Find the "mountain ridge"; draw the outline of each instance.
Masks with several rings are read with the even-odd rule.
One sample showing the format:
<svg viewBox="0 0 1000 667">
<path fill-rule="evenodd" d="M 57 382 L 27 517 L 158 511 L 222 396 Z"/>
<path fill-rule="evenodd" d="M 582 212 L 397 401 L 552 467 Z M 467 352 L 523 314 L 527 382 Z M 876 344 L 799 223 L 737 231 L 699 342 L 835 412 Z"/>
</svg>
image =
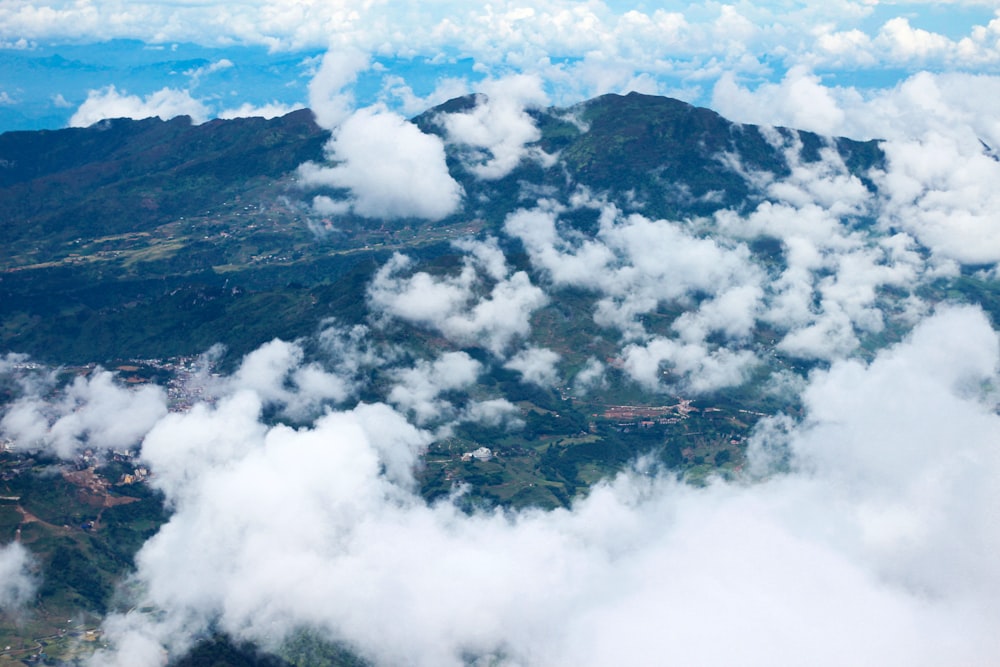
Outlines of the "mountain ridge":
<svg viewBox="0 0 1000 667">
<path fill-rule="evenodd" d="M 309 109 L 274 119 L 216 120 L 193 126 L 188 118 L 102 121 L 88 128 L 0 134 L 0 217 L 7 222 L 0 227 L 3 306 L 0 346 L 43 355 L 60 354 L 59 325 L 75 330 L 132 314 L 158 322 L 179 317 L 167 296 L 178 289 L 195 295 L 227 289 L 263 295 L 282 291 L 303 318 L 315 317 L 312 303 L 359 257 L 392 249 L 415 248 L 476 229 L 498 233 L 509 213 L 524 204 L 522 183 L 530 182 L 562 199 L 579 187 L 641 201 L 637 210 L 648 216 L 705 215 L 748 196 L 747 180 L 720 161 L 716 149 L 740 151 L 739 136 L 750 137 L 758 156 L 748 162 L 780 171 L 782 153 L 763 139 L 758 127 L 733 125 L 714 112 L 671 99 L 634 94 L 605 96 L 568 108 L 531 111 L 539 127 L 538 147 L 562 157 L 552 169 L 526 159 L 500 179 L 478 179 L 468 168 L 458 147 L 447 143 L 449 166 L 465 191 L 463 207 L 443 221 L 373 221 L 348 213 L 337 218 L 334 232 L 314 233 L 325 222 L 308 208 L 310 194 L 296 185 L 296 168 L 306 161 L 321 161 L 329 133 L 317 126 Z M 242 330 L 227 312 L 232 295 L 209 299 L 212 308 L 193 308 L 189 330 L 220 318 L 212 333 Z M 424 131 L 446 136 L 438 121 L 442 114 L 472 111 L 485 96 L 452 99 L 412 119 Z M 135 335 L 109 345 L 103 323 L 100 359 L 130 357 Z M 268 279 L 264 289 L 255 276 L 286 273 L 285 283 L 306 286 L 312 295 L 293 294 Z M 94 285 L 103 296 L 99 301 L 81 300 L 61 285 Z M 173 351 L 188 354 L 215 341 L 199 337 Z M 246 352 L 268 338 L 223 342 Z M 282 332 L 307 331 L 313 325 L 298 319 Z M 332 264 L 346 269 L 326 269 L 327 279 L 308 267 Z M 572 114 L 589 127 L 587 133 L 566 118 Z M 31 295 L 48 292 L 44 310 Z M 84 346 L 75 345 L 72 359 L 80 362 Z M 873 143 L 844 143 L 853 150 Z"/>
</svg>

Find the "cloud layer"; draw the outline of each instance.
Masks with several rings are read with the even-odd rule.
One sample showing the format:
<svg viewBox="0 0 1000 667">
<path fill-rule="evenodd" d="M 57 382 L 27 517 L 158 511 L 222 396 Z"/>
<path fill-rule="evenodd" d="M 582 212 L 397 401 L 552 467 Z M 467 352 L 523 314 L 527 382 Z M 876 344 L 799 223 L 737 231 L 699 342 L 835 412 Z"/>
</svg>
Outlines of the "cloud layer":
<svg viewBox="0 0 1000 667">
<path fill-rule="evenodd" d="M 34 115 L 33 105 L 53 106 L 55 93 L 87 107 L 77 112 L 74 124 L 83 123 L 104 106 L 110 112 L 163 113 L 173 105 L 194 117 L 205 110 L 214 115 L 264 110 L 265 100 L 280 100 L 279 105 L 322 107 L 323 86 L 312 85 L 307 93 L 291 100 L 283 88 L 300 88 L 301 67 L 325 48 L 341 63 L 357 54 L 362 64 L 377 63 L 386 70 L 365 93 L 364 106 L 380 100 L 405 113 L 419 112 L 414 100 L 443 101 L 440 91 L 466 92 L 472 83 L 518 73 L 538 78 L 549 98 L 563 105 L 608 92 L 642 91 L 708 103 L 714 83 L 731 75 L 746 85 L 774 83 L 787 73 L 802 71 L 828 76 L 865 89 L 884 84 L 888 67 L 894 79 L 921 71 L 993 74 L 1000 72 L 1000 22 L 995 9 L 980 1 L 887 3 L 866 2 L 725 4 L 702 2 L 652 8 L 606 1 L 582 4 L 561 0 L 541 0 L 529 3 L 501 2 L 479 8 L 453 2 L 394 2 L 379 9 L 384 2 L 298 3 L 291 0 L 263 0 L 233 5 L 181 2 L 89 2 L 11 0 L 0 7 L 0 46 L 17 53 L 48 45 L 103 43 L 110 39 L 137 40 L 161 49 L 189 43 L 219 49 L 196 67 L 181 61 L 182 70 L 146 68 L 147 81 L 134 80 L 131 94 L 113 98 L 106 87 L 123 83 L 108 79 L 80 97 L 68 90 L 37 94 L 31 81 L 5 83 L 0 100 L 9 100 Z M 277 55 L 295 54 L 295 63 L 281 62 L 284 79 L 269 80 L 270 91 L 262 99 L 258 81 L 234 84 L 248 67 L 261 67 L 234 48 L 248 46 Z M 801 81 L 795 92 L 801 104 L 796 113 L 804 128 L 829 120 L 808 115 L 818 102 L 808 94 L 817 91 Z M 87 63 L 88 77 L 107 63 Z M 502 168 L 502 156 L 494 156 L 490 169 Z M 357 69 L 335 88 L 356 80 Z M 325 62 L 316 70 L 322 75 L 332 73 Z M 188 78 L 187 87 L 177 84 L 179 74 Z"/>
<path fill-rule="evenodd" d="M 509 665 L 610 664 L 624 657 L 636 664 L 661 664 L 663 657 L 701 664 L 774 664 L 777 645 L 786 664 L 987 665 L 1000 658 L 992 629 L 1000 619 L 1000 577 L 993 558 L 1000 541 L 1000 525 L 987 509 L 1000 500 L 1000 458 L 992 438 L 1000 424 L 984 382 L 994 382 L 999 361 L 997 335 L 977 308 L 948 308 L 923 322 L 904 343 L 885 350 L 869 365 L 847 360 L 813 376 L 805 393 L 806 420 L 797 425 L 777 416 L 761 428 L 751 447 L 761 480 L 692 487 L 640 467 L 594 488 L 568 510 L 462 513 L 448 500 L 429 505 L 413 493 L 412 470 L 429 437 L 385 404 L 328 413 L 303 429 L 262 424 L 260 398 L 252 391 L 237 389 L 216 404 L 160 419 L 143 441 L 143 455 L 177 512 L 136 558 L 144 604 L 160 611 L 152 616 L 136 610 L 109 620 L 105 627 L 116 648 L 98 654 L 95 664 L 158 665 L 165 647 L 179 648 L 209 624 L 245 638 L 272 644 L 303 626 L 344 642 L 378 664 L 461 665 L 470 657 L 488 656 Z M 785 452 L 788 473 L 767 472 L 777 452 Z M 176 558 L 190 544 L 200 544 L 199 559 Z"/>
<path fill-rule="evenodd" d="M 126 37 L 152 42 L 191 41 L 207 44 L 250 43 L 280 49 L 349 45 L 371 51 L 377 48 L 432 55 L 449 49 L 484 62 L 506 61 L 524 66 L 555 56 L 578 56 L 587 60 L 580 74 L 593 80 L 627 76 L 626 69 L 660 72 L 689 65 L 708 52 L 719 57 L 709 68 L 725 63 L 766 66 L 753 55 L 774 52 L 787 61 L 855 68 L 886 62 L 898 65 L 941 63 L 982 68 L 997 64 L 996 39 L 1000 26 L 988 8 L 977 2 L 947 3 L 961 5 L 969 18 L 960 24 L 952 16 L 948 31 L 935 31 L 928 19 L 941 18 L 918 3 L 909 3 L 910 16 L 889 13 L 868 2 L 808 3 L 765 3 L 726 5 L 705 2 L 651 10 L 612 2 L 578 3 L 548 0 L 528 4 L 504 2 L 480 8 L 446 1 L 432 6 L 410 2 L 394 3 L 391 11 L 373 11 L 361 2 L 303 5 L 286 0 L 274 0 L 230 6 L 201 5 L 184 2 L 136 2 L 124 7 L 117 3 L 97 1 L 83 3 L 55 0 L 40 3 L 15 0 L 5 4 L 0 19 L 3 40 L 13 44 L 20 40 L 101 40 Z"/>
</svg>

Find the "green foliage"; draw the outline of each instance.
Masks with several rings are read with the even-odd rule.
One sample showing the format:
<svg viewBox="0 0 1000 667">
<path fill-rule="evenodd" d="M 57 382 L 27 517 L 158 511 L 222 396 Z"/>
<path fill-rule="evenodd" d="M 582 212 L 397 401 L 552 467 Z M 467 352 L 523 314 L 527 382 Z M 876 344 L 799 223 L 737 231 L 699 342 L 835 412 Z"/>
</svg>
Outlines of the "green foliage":
<svg viewBox="0 0 1000 667">
<path fill-rule="evenodd" d="M 296 667 L 368 667 L 370 663 L 358 656 L 342 644 L 325 639 L 318 632 L 302 630 L 295 633 L 290 639 L 286 640 L 276 652 L 286 661 Z"/>
<path fill-rule="evenodd" d="M 261 653 L 252 645 L 244 643 L 239 645 L 226 636 L 218 635 L 200 642 L 184 656 L 171 663 L 171 667 L 290 667 L 290 663 L 276 656 Z"/>
</svg>

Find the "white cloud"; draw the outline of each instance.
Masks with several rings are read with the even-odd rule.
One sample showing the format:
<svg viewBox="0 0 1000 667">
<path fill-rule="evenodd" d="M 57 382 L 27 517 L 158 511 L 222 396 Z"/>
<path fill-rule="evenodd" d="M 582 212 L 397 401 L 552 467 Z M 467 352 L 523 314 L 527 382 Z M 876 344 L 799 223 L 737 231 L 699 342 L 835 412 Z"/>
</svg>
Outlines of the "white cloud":
<svg viewBox="0 0 1000 667">
<path fill-rule="evenodd" d="M 102 89 L 89 91 L 87 98 L 72 116 L 68 124 L 73 127 L 86 127 L 104 119 L 123 118 L 139 119 L 157 117 L 166 120 L 182 115 L 190 116 L 194 123 L 201 123 L 211 118 L 211 110 L 200 101 L 192 97 L 189 91 L 165 88 L 143 97 L 120 92 L 112 85 Z"/>
<path fill-rule="evenodd" d="M 117 38 L 137 39 L 159 48 L 171 43 L 194 43 L 220 48 L 219 57 L 208 65 L 183 71 L 210 100 L 230 97 L 229 77 L 209 76 L 234 62 L 246 67 L 227 47 L 248 45 L 312 56 L 317 49 L 329 49 L 309 86 L 308 103 L 327 130 L 339 125 L 355 106 L 351 87 L 358 74 L 377 62 L 400 63 L 400 71 L 420 70 L 408 82 L 391 70 L 382 77 L 380 97 L 408 115 L 475 87 L 467 82 L 484 75 L 488 85 L 520 77 L 537 79 L 544 97 L 564 105 L 607 92 L 639 91 L 699 100 L 720 76 L 732 74 L 743 80 L 770 80 L 800 68 L 862 79 L 885 63 L 906 72 L 933 71 L 995 72 L 1000 63 L 1000 20 L 975 2 L 949 18 L 941 32 L 925 28 L 940 20 L 935 10 L 911 3 L 893 15 L 887 4 L 878 9 L 883 22 L 871 21 L 874 4 L 856 2 L 721 4 L 707 1 L 669 8 L 648 8 L 610 3 L 573 4 L 562 0 L 543 0 L 526 7 L 507 2 L 482 6 L 446 1 L 433 3 L 394 2 L 392 12 L 375 11 L 362 0 L 305 4 L 288 0 L 259 0 L 244 4 L 134 2 L 125 7 L 107 0 L 84 2 L 10 0 L 0 5 L 0 43 L 33 49 L 37 43 L 98 43 Z M 529 129 L 504 122 L 506 137 L 501 143 L 495 123 L 482 117 L 478 127 L 465 127 L 477 158 L 476 169 L 489 179 L 503 173 Z M 800 106 L 787 106 L 809 127 L 827 124 L 823 90 L 796 76 L 793 92 Z M 463 66 L 449 69 L 437 84 L 423 75 L 430 67 L 472 61 L 473 75 Z M 176 86 L 163 75 L 155 85 Z M 811 116 L 806 111 L 819 108 L 824 115 Z"/>
<path fill-rule="evenodd" d="M 1000 261 L 1000 231 L 997 214 L 1000 198 L 993 185 L 1000 176 L 1000 163 L 983 151 L 982 146 L 956 140 L 945 135 L 931 134 L 921 140 L 886 143 L 887 169 L 878 179 L 886 198 L 882 221 L 884 225 L 897 227 L 908 231 L 924 245 L 945 257 L 965 263 L 994 263 Z"/>
<path fill-rule="evenodd" d="M 471 401 L 462 412 L 458 419 L 460 421 L 474 422 L 494 426 L 505 425 L 509 428 L 517 428 L 523 426 L 523 422 L 520 418 L 521 410 L 517 406 L 506 399 L 500 398 L 478 401 Z"/>
<path fill-rule="evenodd" d="M 660 220 L 654 221 L 637 214 L 623 217 L 613 206 L 603 206 L 600 217 L 600 230 L 594 239 L 568 232 L 564 237 L 557 228 L 559 208 L 543 205 L 533 210 L 519 210 L 509 216 L 505 223 L 505 231 L 523 242 L 533 265 L 546 273 L 556 286 L 573 286 L 595 291 L 599 297 L 594 317 L 599 325 L 616 327 L 631 337 L 640 337 L 645 331 L 636 318 L 667 302 L 686 302 L 696 294 L 716 295 L 738 285 L 754 285 L 761 277 L 744 245 L 729 247 L 714 239 L 695 236 L 683 223 Z"/>
<path fill-rule="evenodd" d="M 52 104 L 57 108 L 65 109 L 72 108 L 73 104 L 67 100 L 65 98 L 61 93 L 57 93 L 51 97 Z"/>
<path fill-rule="evenodd" d="M 376 274 L 369 288 L 369 299 L 376 312 L 439 331 L 451 340 L 463 344 L 480 344 L 500 356 L 515 339 L 526 337 L 530 332 L 530 315 L 546 304 L 548 299 L 543 290 L 534 285 L 525 271 L 507 272 L 498 279 L 496 257 L 488 250 L 483 253 L 470 255 L 458 274 L 439 277 L 421 271 L 407 276 L 413 260 L 397 253 Z M 493 282 L 491 287 L 487 286 L 486 278 Z M 475 262 L 481 263 L 482 269 L 477 268 Z"/>
<path fill-rule="evenodd" d="M 587 361 L 583 368 L 579 370 L 573 379 L 573 386 L 575 391 L 581 394 L 585 394 L 594 389 L 598 389 L 606 386 L 607 382 L 605 375 L 605 366 L 602 362 L 595 358 L 591 357 Z"/>
<path fill-rule="evenodd" d="M 30 451 L 44 450 L 69 459 L 87 447 L 96 451 L 134 448 L 145 434 L 166 412 L 166 395 L 159 387 L 148 385 L 136 390 L 130 390 L 117 384 L 112 373 L 98 369 L 88 377 L 77 377 L 71 384 L 50 397 L 33 392 L 19 398 L 7 408 L 0 422 L 0 433 L 13 440 L 18 448 Z"/>
<path fill-rule="evenodd" d="M 727 70 L 757 76 L 802 64 L 849 69 L 889 59 L 899 67 L 964 67 L 973 72 L 1000 62 L 996 38 L 1000 24 L 981 3 L 964 3 L 967 14 L 949 22 L 965 29 L 953 38 L 911 25 L 909 17 L 924 25 L 933 25 L 938 16 L 912 2 L 879 24 L 866 20 L 876 4 L 866 2 L 718 4 L 710 1 L 647 9 L 632 3 L 570 3 L 563 0 L 539 0 L 528 6 L 505 2 L 481 6 L 458 2 L 394 3 L 392 12 L 373 11 L 363 0 L 305 4 L 288 0 L 266 0 L 237 4 L 174 2 L 134 2 L 126 6 L 106 0 L 85 2 L 9 0 L 0 7 L 0 43 L 26 46 L 34 42 L 99 42 L 117 38 L 136 39 L 157 44 L 180 42 L 220 46 L 236 44 L 262 45 L 274 51 L 328 48 L 341 53 L 352 49 L 402 58 L 423 57 L 437 61 L 468 57 L 498 76 L 511 70 L 539 74 L 578 97 L 656 85 L 658 77 L 681 78 L 694 85 Z"/>
<path fill-rule="evenodd" d="M 13 542 L 5 545 L 0 545 L 0 609 L 14 611 L 32 599 L 38 584 L 38 579 L 34 572 L 34 559 L 28 550 L 19 542 Z"/>
<path fill-rule="evenodd" d="M 303 420 L 315 416 L 325 405 L 344 401 L 353 393 L 354 387 L 350 380 L 325 370 L 317 362 L 303 363 L 304 354 L 302 348 L 297 344 L 275 339 L 246 355 L 229 384 L 215 389 L 222 392 L 231 391 L 230 386 L 253 391 L 264 404 L 277 406 L 288 416 L 294 419 Z"/>
<path fill-rule="evenodd" d="M 394 113 L 374 107 L 356 111 L 344 120 L 325 148 L 334 166 L 325 166 L 310 162 L 299 167 L 300 184 L 304 187 L 328 186 L 350 190 L 350 208 L 358 215 L 377 218 L 405 218 L 409 217 L 439 220 L 455 212 L 460 205 L 463 193 L 461 187 L 448 172 L 443 144 L 438 137 L 422 133 L 416 126 Z M 331 206 L 323 205 L 319 212 L 331 212 Z"/>
<path fill-rule="evenodd" d="M 191 79 L 191 87 L 197 87 L 202 77 L 232 68 L 235 66 L 233 62 L 227 58 L 223 58 L 204 66 L 187 70 L 183 74 Z"/>
<path fill-rule="evenodd" d="M 245 103 L 236 108 L 226 109 L 220 112 L 217 117 L 224 119 L 258 117 L 269 119 L 283 116 L 296 110 L 304 108 L 302 105 L 294 104 L 286 104 L 275 102 L 261 105 L 254 105 L 249 103 Z"/>
<path fill-rule="evenodd" d="M 467 168 L 480 178 L 491 180 L 502 178 L 516 168 L 523 159 L 536 160 L 544 165 L 552 163 L 552 158 L 537 148 L 528 148 L 527 144 L 541 139 L 541 133 L 525 110 L 544 106 L 548 102 L 538 76 L 518 75 L 482 83 L 477 87 L 482 93 L 476 97 L 476 104 L 471 110 L 439 115 L 437 120 L 446 130 L 448 141 L 467 148 L 463 156 Z"/>
<path fill-rule="evenodd" d="M 438 81 L 433 91 L 424 97 L 417 96 L 411 87 L 406 83 L 404 77 L 388 74 L 385 78 L 383 85 L 383 94 L 389 99 L 393 99 L 398 101 L 402 113 L 408 115 L 416 115 L 451 99 L 471 93 L 469 82 L 465 79 L 453 77 L 445 77 Z"/>
<path fill-rule="evenodd" d="M 913 28 L 905 17 L 897 17 L 885 22 L 874 42 L 885 47 L 893 59 L 904 62 L 925 60 L 934 56 L 940 56 L 955 48 L 954 44 L 942 35 L 930 32 L 926 30 Z"/>
<path fill-rule="evenodd" d="M 328 50 L 322 58 L 318 70 L 313 74 L 309 84 L 309 107 L 315 114 L 317 123 L 323 128 L 332 130 L 345 121 L 354 109 L 354 96 L 347 88 L 356 80 L 358 74 L 370 66 L 369 56 L 361 50 L 350 48 Z"/>
<path fill-rule="evenodd" d="M 807 194 L 800 186 L 790 187 L 787 181 L 770 186 L 769 194 L 801 208 L 802 201 L 811 200 L 840 216 L 844 214 L 837 192 L 878 216 L 883 231 L 901 229 L 942 258 L 967 263 L 992 263 L 1000 260 L 1000 244 L 995 232 L 996 191 L 988 185 L 1000 175 L 1000 166 L 982 145 L 1000 146 L 1000 126 L 991 111 L 991 101 L 1000 91 L 1000 78 L 989 76 L 916 74 L 893 88 L 870 94 L 867 99 L 852 89 L 823 88 L 815 77 L 800 70 L 790 72 L 780 84 L 764 84 L 752 92 L 739 86 L 730 78 L 723 78 L 715 88 L 714 102 L 721 112 L 738 120 L 793 125 L 807 124 L 797 109 L 811 109 L 816 128 L 832 134 L 881 138 L 887 161 L 885 171 L 874 175 L 880 190 L 873 200 L 856 179 L 828 160 L 824 161 L 835 168 L 824 175 L 793 160 L 793 178 L 805 183 L 823 183 L 824 197 L 813 185 Z M 804 80 L 812 90 L 810 106 L 799 104 L 796 89 Z M 796 187 L 803 200 L 792 199 Z"/>
<path fill-rule="evenodd" d="M 512 355 L 504 365 L 505 368 L 518 371 L 521 375 L 524 382 L 535 384 L 549 389 L 559 383 L 560 378 L 557 364 L 560 359 L 560 355 L 554 351 L 546 348 L 534 347 L 528 347 Z"/>
<path fill-rule="evenodd" d="M 733 350 L 723 347 L 713 348 L 702 342 L 685 342 L 662 337 L 654 337 L 643 344 L 629 344 L 622 351 L 622 364 L 627 373 L 649 391 L 681 390 L 699 394 L 742 384 L 750 370 L 759 362 L 753 352 L 746 350 Z"/>
<path fill-rule="evenodd" d="M 828 88 L 822 85 L 820 78 L 804 67 L 792 67 L 778 84 L 764 83 L 752 93 L 739 86 L 731 73 L 724 74 L 714 86 L 711 107 L 730 119 L 767 124 L 782 125 L 829 135 L 838 133 L 844 122 L 844 113 Z"/>
<path fill-rule="evenodd" d="M 142 450 L 176 513 L 137 556 L 138 605 L 155 610 L 111 616 L 105 628 L 111 648 L 98 654 L 92 664 L 156 665 L 163 659 L 157 645 L 178 646 L 208 627 L 271 645 L 301 626 L 343 641 L 377 664 L 460 665 L 477 656 L 512 665 L 658 664 L 665 654 L 682 663 L 713 665 L 749 664 L 886 665 L 994 664 L 1000 657 L 994 629 L 1000 620 L 1000 574 L 994 557 L 1000 544 L 1000 522 L 988 509 L 1000 501 L 1000 458 L 994 445 L 1000 420 L 982 394 L 983 385 L 997 380 L 998 340 L 981 311 L 947 308 L 918 327 L 907 341 L 880 353 L 870 365 L 846 360 L 813 375 L 805 394 L 805 421 L 759 431 L 752 445 L 754 457 L 768 446 L 788 449 L 790 471 L 750 483 L 713 481 L 700 489 L 641 468 L 595 487 L 568 510 L 464 513 L 447 501 L 429 505 L 414 495 L 408 473 L 428 439 L 385 405 L 363 405 L 351 411 L 330 413 L 302 430 L 260 424 L 255 404 L 235 395 L 210 408 L 167 417 L 149 434 Z M 194 544 L 199 545 L 199 558 L 177 558 Z"/>
<path fill-rule="evenodd" d="M 415 422 L 421 425 L 449 414 L 453 406 L 438 396 L 444 392 L 464 389 L 475 382 L 482 370 L 482 365 L 463 352 L 446 352 L 432 362 L 420 360 L 411 368 L 401 369 L 393 373 L 396 383 L 388 393 L 387 400 L 405 414 L 413 413 Z"/>
</svg>

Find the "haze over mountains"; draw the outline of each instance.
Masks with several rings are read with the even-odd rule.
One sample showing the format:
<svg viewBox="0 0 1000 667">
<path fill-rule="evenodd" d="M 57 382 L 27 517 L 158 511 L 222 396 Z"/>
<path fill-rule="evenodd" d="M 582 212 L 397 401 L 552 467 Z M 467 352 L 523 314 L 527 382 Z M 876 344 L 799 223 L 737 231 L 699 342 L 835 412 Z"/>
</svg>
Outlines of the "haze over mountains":
<svg viewBox="0 0 1000 667">
<path fill-rule="evenodd" d="M 93 665 L 156 665 L 180 656 L 199 638 L 218 632 L 280 653 L 306 632 L 377 664 L 663 664 L 830 664 L 990 664 L 1000 658 L 992 629 L 1000 619 L 997 502 L 997 302 L 994 138 L 972 126 L 860 141 L 783 128 L 732 123 L 712 111 L 654 95 L 608 95 L 566 108 L 549 107 L 531 77 L 512 77 L 407 119 L 383 108 L 345 109 L 336 98 L 315 117 L 303 111 L 267 121 L 107 120 L 83 129 L 0 135 L 3 272 L 0 288 L 5 406 L 0 428 L 17 449 L 68 460 L 137 446 L 168 512 L 139 543 L 123 604 L 110 605 Z M 187 407 L 154 383 L 129 387 L 100 369 L 67 382 L 19 354 L 50 363 L 126 365 L 204 353 L 184 377 Z M 27 610 L 54 557 L 40 534 L 0 550 L 1 602 Z M 460 459 L 477 444 L 495 449 L 495 460 Z M 112 602 L 78 590 L 81 606 Z"/>
</svg>

